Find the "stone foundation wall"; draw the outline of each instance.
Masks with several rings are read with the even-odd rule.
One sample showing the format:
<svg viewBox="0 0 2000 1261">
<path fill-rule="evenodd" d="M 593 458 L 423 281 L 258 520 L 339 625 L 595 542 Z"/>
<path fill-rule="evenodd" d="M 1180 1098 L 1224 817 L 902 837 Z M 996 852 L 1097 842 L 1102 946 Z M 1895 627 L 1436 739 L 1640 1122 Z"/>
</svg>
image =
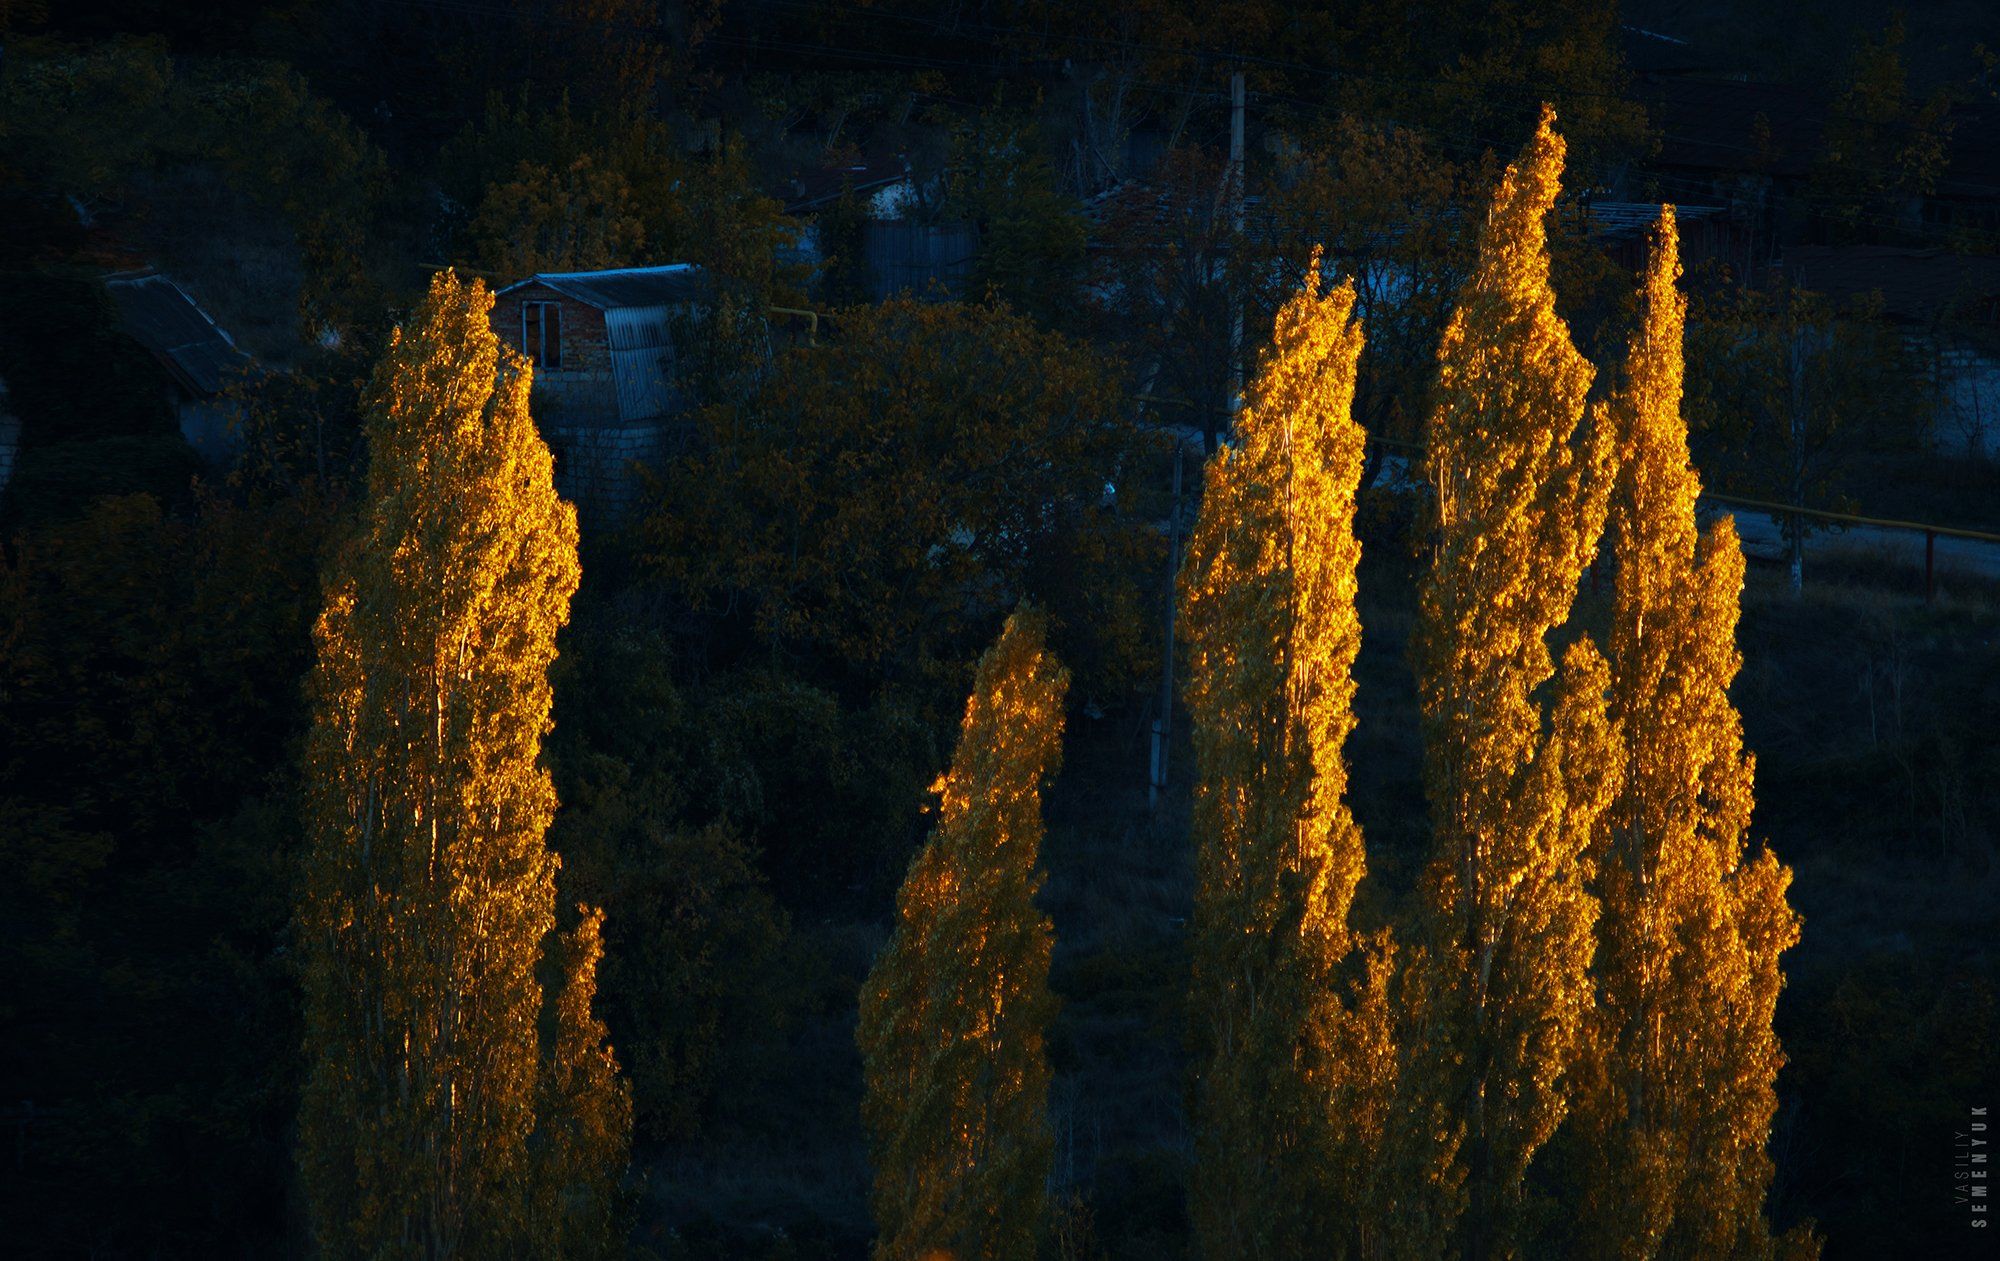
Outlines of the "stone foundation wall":
<svg viewBox="0 0 2000 1261">
<path fill-rule="evenodd" d="M 556 490 L 577 505 L 580 522 L 586 530 L 617 528 L 632 523 L 644 509 L 648 485 L 646 470 L 659 471 L 684 443 L 685 421 L 660 420 L 627 426 L 543 424 L 541 428 L 556 457 Z"/>
</svg>

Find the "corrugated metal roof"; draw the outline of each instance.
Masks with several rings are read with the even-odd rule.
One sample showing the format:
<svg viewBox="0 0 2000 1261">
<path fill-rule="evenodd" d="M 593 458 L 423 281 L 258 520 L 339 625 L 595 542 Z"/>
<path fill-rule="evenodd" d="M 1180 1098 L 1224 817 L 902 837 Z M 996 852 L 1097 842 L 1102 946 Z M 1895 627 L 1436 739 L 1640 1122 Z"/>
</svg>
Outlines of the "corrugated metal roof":
<svg viewBox="0 0 2000 1261">
<path fill-rule="evenodd" d="M 164 275 L 150 272 L 109 277 L 105 282 L 119 311 L 121 328 L 156 356 L 180 385 L 191 393 L 210 397 L 225 389 L 232 374 L 254 362 L 176 285 Z"/>
<path fill-rule="evenodd" d="M 531 284 L 540 284 L 600 310 L 683 304 L 705 300 L 712 290 L 705 272 L 695 264 L 684 264 L 562 273 L 540 273 L 498 291 L 504 295 Z"/>
<path fill-rule="evenodd" d="M 847 191 L 862 195 L 909 179 L 909 164 L 902 154 L 878 154 L 858 162 L 819 167 L 796 174 L 785 188 L 785 212 L 796 216 L 837 200 Z"/>
<path fill-rule="evenodd" d="M 679 409 L 680 401 L 673 379 L 674 356 L 666 312 L 658 307 L 606 311 L 605 321 L 620 422 L 628 423 L 669 414 Z"/>
<path fill-rule="evenodd" d="M 1662 202 L 1625 202 L 1592 200 L 1587 206 L 1587 221 L 1590 232 L 1603 238 L 1615 240 L 1636 236 L 1657 222 L 1661 215 Z M 1676 222 L 1683 226 L 1726 214 L 1726 207 L 1701 205 L 1677 205 Z"/>
<path fill-rule="evenodd" d="M 1633 25 L 1621 25 L 1620 40 L 1627 69 L 1636 74 L 1686 74 L 1712 70 L 1716 59 L 1713 52 L 1699 49 L 1686 40 Z"/>
</svg>

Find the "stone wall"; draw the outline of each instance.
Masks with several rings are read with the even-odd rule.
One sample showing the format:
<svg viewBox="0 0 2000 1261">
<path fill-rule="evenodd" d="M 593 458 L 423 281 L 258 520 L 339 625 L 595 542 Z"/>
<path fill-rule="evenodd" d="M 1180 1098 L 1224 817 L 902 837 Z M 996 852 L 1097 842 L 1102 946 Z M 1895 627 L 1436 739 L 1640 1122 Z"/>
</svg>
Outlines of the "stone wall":
<svg viewBox="0 0 2000 1261">
<path fill-rule="evenodd" d="M 643 509 L 649 483 L 643 469 L 657 470 L 678 452 L 685 439 L 685 421 L 664 420 L 625 426 L 542 424 L 542 430 L 556 456 L 556 487 L 559 494 L 577 504 L 581 524 L 586 530 L 615 529 L 632 522 Z"/>
</svg>

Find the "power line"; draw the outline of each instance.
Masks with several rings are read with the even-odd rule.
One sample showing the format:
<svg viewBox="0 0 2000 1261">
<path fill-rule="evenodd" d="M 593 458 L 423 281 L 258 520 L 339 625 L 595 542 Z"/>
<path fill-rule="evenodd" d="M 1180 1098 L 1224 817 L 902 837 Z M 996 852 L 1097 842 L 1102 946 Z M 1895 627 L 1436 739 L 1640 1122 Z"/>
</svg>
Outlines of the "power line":
<svg viewBox="0 0 2000 1261">
<path fill-rule="evenodd" d="M 1186 48 L 1120 37 L 1048 32 L 957 18 L 948 23 L 918 15 L 815 0 L 765 0 L 767 7 L 799 11 L 848 28 L 872 30 L 881 22 L 905 22 L 950 37 L 969 30 L 995 37 L 1014 36 L 1060 45 L 1065 43 L 1191 58 L 1200 63 L 1252 65 L 1313 75 L 1324 79 L 1465 91 L 1470 84 L 1444 77 L 1332 67 L 1223 49 Z M 857 63 L 928 69 L 967 69 L 995 75 L 1002 70 L 992 62 L 895 52 L 715 31 L 706 36 L 707 41 L 742 48 L 816 54 Z M 544 11 L 532 14 L 491 0 L 400 0 L 401 4 L 482 16 L 516 17 L 543 25 L 559 25 L 658 36 L 660 27 Z M 1479 86 L 1483 92 L 1514 97 L 1517 105 L 1535 104 L 1551 95 L 1643 105 L 1615 90 L 1551 81 L 1541 85 L 1490 82 Z M 1226 100 L 1226 92 L 1127 76 L 1130 85 L 1207 100 Z M 1667 135 L 1672 140 L 1747 153 L 1758 152 L 1751 146 Z M 1258 96 L 1323 109 L 1324 101 L 1267 91 Z M 1503 153 L 1515 145 L 1461 131 L 1459 135 Z M 1878 121 L 1826 108 L 1827 118 L 1874 124 Z M 2000 186 L 1959 179 L 1958 186 L 2000 195 Z M 1880 168 L 1854 167 L 1855 172 L 1893 179 L 1897 173 Z"/>
<path fill-rule="evenodd" d="M 1220 64 L 1260 66 L 1297 72 L 1337 81 L 1348 80 L 1403 86 L 1425 86 L 1463 92 L 1469 85 L 1463 81 L 1444 77 L 1334 67 L 1219 49 L 1186 48 L 1116 37 L 1050 33 L 954 18 L 951 22 L 818 0 L 764 0 L 773 7 L 822 12 L 831 8 L 857 15 L 857 22 L 868 25 L 880 20 L 901 21 L 951 35 L 962 29 L 983 31 L 996 36 L 1020 36 L 1055 43 L 1071 43 L 1176 56 Z M 1519 83 L 1488 83 L 1480 86 L 1487 91 L 1513 92 L 1526 104 L 1539 103 L 1551 88 L 1560 95 L 1641 105 L 1645 103 L 1614 90 L 1551 81 L 1541 86 Z M 1827 119 L 1880 126 L 1881 121 L 1827 107 L 1820 111 Z M 1699 141 L 1707 146 L 1747 153 L 1759 152 L 1754 147 L 1717 141 Z M 2000 185 L 1959 180 L 1962 186 L 2000 195 Z M 1877 176 L 1895 174 L 1879 168 L 1852 168 Z M 1324 105 L 1306 98 L 1288 97 L 1299 104 Z M 1222 92 L 1208 94 L 1220 99 Z M 1267 98 L 1278 94 L 1258 93 Z"/>
</svg>

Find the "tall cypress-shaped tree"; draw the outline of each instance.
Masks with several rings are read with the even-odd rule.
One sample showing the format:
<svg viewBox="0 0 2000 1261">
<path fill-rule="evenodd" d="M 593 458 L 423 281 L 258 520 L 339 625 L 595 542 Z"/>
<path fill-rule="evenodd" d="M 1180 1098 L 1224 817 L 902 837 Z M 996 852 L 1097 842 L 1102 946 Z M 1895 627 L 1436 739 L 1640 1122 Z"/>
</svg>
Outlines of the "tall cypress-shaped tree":
<svg viewBox="0 0 2000 1261">
<path fill-rule="evenodd" d="M 1773 1172 L 1765 1147 L 1776 1106 L 1774 1081 L 1783 1059 L 1770 1022 L 1782 979 L 1778 955 L 1798 940 L 1801 922 L 1785 902 L 1790 873 L 1766 850 L 1744 863 L 1755 764 L 1742 748 L 1742 724 L 1727 692 L 1742 662 L 1734 641 L 1745 565 L 1731 517 L 1700 533 L 1694 513 L 1701 486 L 1690 461 L 1681 406 L 1686 299 L 1675 287 L 1680 273 L 1674 212 L 1666 206 L 1657 231 L 1624 380 L 1611 409 L 1623 438 L 1623 458 L 1610 510 L 1618 575 L 1609 642 L 1612 715 L 1622 735 L 1623 783 L 1597 864 L 1601 899 L 1593 1060 L 1580 1111 L 1586 1145 L 1588 1255 L 1690 1258 L 1762 1257 L 1773 1249 L 1761 1206 Z"/>
<path fill-rule="evenodd" d="M 1362 340 L 1351 282 L 1323 294 L 1316 254 L 1303 289 L 1283 307 L 1248 405 L 1236 421 L 1236 441 L 1209 461 L 1202 506 L 1180 582 L 1190 662 L 1187 694 L 1199 775 L 1195 804 L 1197 863 L 1192 1012 L 1200 1062 L 1191 1212 L 1204 1255 L 1239 1257 L 1335 1256 L 1363 1252 L 1376 1236 L 1371 1180 L 1393 1067 L 1386 1008 L 1387 949 L 1361 947 L 1347 919 L 1365 864 L 1360 830 L 1347 807 L 1344 743 L 1354 724 L 1352 670 L 1361 637 L 1355 602 L 1359 545 L 1352 528 L 1364 436 L 1350 413 Z"/>
<path fill-rule="evenodd" d="M 872 1202 L 879 1233 L 874 1255 L 886 1261 L 948 1256 L 963 1261 L 1033 1261 L 1042 1227 L 1052 1147 L 1046 1112 L 1050 1076 L 1042 1044 L 1056 1005 L 1047 983 L 1052 945 L 1051 925 L 1032 902 L 1040 883 L 1041 786 L 1059 765 L 1066 672 L 1044 648 L 1044 617 L 1024 608 L 1014 613 L 980 663 L 952 766 L 941 782 L 940 820 L 935 833 L 913 862 L 897 898 L 897 928 L 862 987 L 857 1038 L 866 1067 L 863 1110 L 875 1173 Z"/>
<path fill-rule="evenodd" d="M 625 1231 L 618 1181 L 628 1159 L 633 1105 L 628 1083 L 620 1076 L 603 1021 L 594 1013 L 597 968 L 602 958 L 602 911 L 580 904 L 577 928 L 563 935 L 559 957 L 562 985 L 553 997 L 553 1036 L 545 1047 L 538 1089 L 533 1168 L 538 1218 L 533 1226 L 532 1250 L 544 1255 L 582 1259 L 624 1256 Z"/>
<path fill-rule="evenodd" d="M 547 1178 L 574 1185 L 615 1178 L 617 1151 L 548 1171 L 530 1153 L 560 1144 L 532 1143 L 544 1059 L 537 1032 L 544 999 L 535 971 L 553 927 L 555 858 L 543 845 L 556 798 L 537 751 L 550 723 L 549 666 L 579 578 L 574 510 L 554 495 L 551 456 L 530 422 L 528 366 L 501 352 L 487 321 L 492 297 L 445 272 L 392 340 L 372 383 L 365 422 L 371 461 L 361 522 L 330 576 L 326 606 L 316 628 L 315 721 L 307 749 L 311 829 L 299 914 L 305 969 L 308 1075 L 301 1109 L 300 1156 L 320 1245 L 331 1256 L 432 1256 L 542 1251 L 534 1205 Z M 558 1047 L 559 1054 L 609 1054 L 595 1029 Z"/>
<path fill-rule="evenodd" d="M 1606 664 L 1587 639 L 1571 645 L 1548 710 L 1535 693 L 1555 672 L 1546 636 L 1567 619 L 1582 570 L 1594 554 L 1604 523 L 1614 449 L 1606 424 L 1582 425 L 1591 373 L 1554 308 L 1544 222 L 1557 197 L 1564 147 L 1547 109 L 1532 141 L 1503 177 L 1481 232 L 1479 263 L 1462 290 L 1440 348 L 1439 381 L 1428 429 L 1427 478 L 1434 495 L 1433 546 L 1414 644 L 1434 833 L 1434 853 L 1421 881 L 1421 922 L 1401 1006 L 1407 1020 L 1397 1251 L 1410 1255 L 1505 1256 L 1519 1245 L 1526 1167 L 1565 1114 L 1566 1082 L 1589 1001 L 1595 901 L 1586 890 L 1588 844 L 1616 787 L 1616 758 L 1605 710 Z"/>
</svg>

